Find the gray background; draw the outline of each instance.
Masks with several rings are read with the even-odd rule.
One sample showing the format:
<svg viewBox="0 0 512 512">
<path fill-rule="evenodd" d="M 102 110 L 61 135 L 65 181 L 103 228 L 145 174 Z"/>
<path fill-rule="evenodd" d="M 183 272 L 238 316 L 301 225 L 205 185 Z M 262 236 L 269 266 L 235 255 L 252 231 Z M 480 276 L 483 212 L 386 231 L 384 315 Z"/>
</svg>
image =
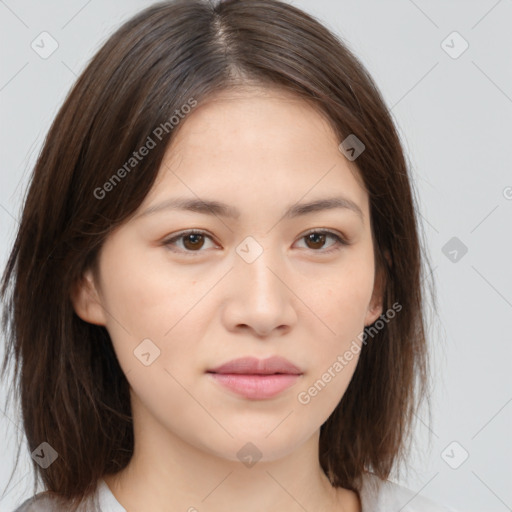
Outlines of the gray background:
<svg viewBox="0 0 512 512">
<path fill-rule="evenodd" d="M 293 3 L 321 19 L 330 28 L 339 34 L 369 69 L 394 115 L 410 164 L 424 225 L 423 235 L 432 262 L 433 278 L 438 286 L 439 317 L 432 317 L 430 329 L 435 384 L 431 423 L 426 415 L 419 416 L 415 432 L 417 441 L 408 465 L 409 472 L 399 476 L 399 482 L 433 499 L 465 511 L 501 512 L 512 509 L 512 389 L 510 377 L 512 301 L 511 245 L 512 183 L 510 144 L 512 120 L 512 1 L 412 1 L 298 0 Z M 144 0 L 81 0 L 42 2 L 19 0 L 0 0 L 0 106 L 1 110 L 0 155 L 0 262 L 3 267 L 16 227 L 27 178 L 51 122 L 75 78 L 108 35 L 133 13 L 152 3 Z M 18 411 L 12 407 L 0 413 L 0 510 L 8 512 L 29 495 L 32 481 L 29 472 L 29 447 L 23 446 L 20 469 L 5 489 L 13 465 L 16 439 L 21 433 Z M 58 49 L 45 60 L 30 47 L 33 40 L 41 46 L 39 34 L 45 30 L 58 42 Z M 3 409 L 6 386 L 0 389 Z M 466 40 L 470 47 L 459 55 Z"/>
</svg>

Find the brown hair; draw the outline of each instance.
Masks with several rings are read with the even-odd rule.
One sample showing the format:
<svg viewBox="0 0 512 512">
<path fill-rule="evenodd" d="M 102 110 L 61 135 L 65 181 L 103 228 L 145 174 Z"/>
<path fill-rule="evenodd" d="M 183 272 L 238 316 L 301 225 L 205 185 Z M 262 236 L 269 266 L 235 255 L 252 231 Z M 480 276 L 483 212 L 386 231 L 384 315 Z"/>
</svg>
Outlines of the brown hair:
<svg viewBox="0 0 512 512">
<path fill-rule="evenodd" d="M 86 269 L 96 264 L 98 252 L 109 233 L 134 213 L 152 187 L 165 151 L 177 130 L 163 131 L 160 142 L 122 179 L 111 183 L 108 199 L 101 199 L 99 191 L 156 130 L 192 98 L 199 102 L 222 90 L 246 84 L 283 87 L 309 101 L 328 118 L 340 141 L 352 133 L 367 146 L 355 163 L 369 197 L 376 266 L 385 275 L 384 312 L 398 301 L 402 310 L 378 332 L 369 333 L 373 339 L 362 347 L 359 362 L 345 395 L 320 430 L 319 460 L 332 485 L 359 491 L 363 472 L 372 471 L 384 480 L 405 455 L 414 413 L 428 389 L 427 358 L 421 275 L 423 260 L 413 190 L 400 141 L 391 117 L 371 76 L 346 45 L 316 20 L 295 7 L 276 0 L 230 0 L 215 4 L 200 0 L 182 0 L 152 5 L 121 26 L 97 53 L 77 81 L 54 120 L 33 172 L 17 235 L 4 273 L 1 292 L 5 303 L 3 326 L 8 338 L 2 372 L 14 357 L 16 391 L 20 398 L 25 432 L 31 451 L 46 440 L 60 457 L 45 470 L 33 461 L 35 483 L 39 475 L 47 490 L 72 502 L 93 492 L 98 478 L 125 468 L 131 457 L 134 443 L 128 383 L 119 365 L 106 328 L 82 321 L 74 312 L 69 294 Z"/>
</svg>

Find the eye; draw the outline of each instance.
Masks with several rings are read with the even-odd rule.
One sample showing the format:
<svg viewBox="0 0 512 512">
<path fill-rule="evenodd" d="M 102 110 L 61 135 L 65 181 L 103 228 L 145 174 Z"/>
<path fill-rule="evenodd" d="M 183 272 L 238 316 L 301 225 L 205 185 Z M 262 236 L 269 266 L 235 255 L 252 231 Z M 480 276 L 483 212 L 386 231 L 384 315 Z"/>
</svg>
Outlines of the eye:
<svg viewBox="0 0 512 512">
<path fill-rule="evenodd" d="M 200 249 L 205 248 L 205 242 L 208 240 L 213 241 L 212 237 L 203 231 L 197 230 L 189 230 L 177 234 L 163 241 L 162 244 L 174 252 L 179 252 L 191 255 L 195 253 L 205 252 Z M 307 249 L 311 249 L 315 252 L 319 252 L 323 254 L 330 253 L 338 250 L 342 247 L 350 244 L 339 234 L 330 231 L 317 229 L 309 232 L 298 239 L 305 240 Z M 321 250 L 329 237 L 334 241 L 327 250 Z"/>
<path fill-rule="evenodd" d="M 177 252 L 193 253 L 194 252 L 202 252 L 201 250 L 205 245 L 205 240 L 207 239 L 212 240 L 212 238 L 203 231 L 193 230 L 182 232 L 162 242 L 165 246 L 169 247 L 172 251 Z M 182 242 L 182 246 L 176 249 L 172 246 L 176 246 L 176 242 Z"/>
<path fill-rule="evenodd" d="M 340 235 L 336 233 L 330 231 L 322 230 L 314 230 L 307 233 L 300 238 L 300 240 L 305 240 L 308 249 L 312 249 L 316 252 L 326 253 L 330 253 L 341 249 L 341 246 L 349 245 L 347 241 Z M 331 244 L 327 250 L 319 251 L 324 246 L 326 241 L 329 237 L 335 241 Z"/>
</svg>

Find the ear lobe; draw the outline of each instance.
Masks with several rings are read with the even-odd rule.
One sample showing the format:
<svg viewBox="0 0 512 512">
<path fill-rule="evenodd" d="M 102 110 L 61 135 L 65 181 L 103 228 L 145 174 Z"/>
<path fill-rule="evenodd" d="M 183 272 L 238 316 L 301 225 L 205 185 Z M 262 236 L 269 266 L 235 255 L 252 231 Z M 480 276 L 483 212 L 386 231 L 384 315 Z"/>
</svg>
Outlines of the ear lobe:
<svg viewBox="0 0 512 512">
<path fill-rule="evenodd" d="M 365 326 L 369 326 L 370 325 L 377 320 L 377 318 L 381 315 L 383 310 L 382 303 L 382 302 L 374 304 L 371 304 L 367 312 L 365 319 Z M 372 300 L 373 302 L 373 297 Z"/>
<path fill-rule="evenodd" d="M 104 326 L 106 325 L 106 318 L 104 312 L 94 279 L 92 271 L 88 269 L 81 278 L 81 279 L 74 284 L 71 294 L 71 301 L 76 314 L 83 320 L 89 323 Z"/>
<path fill-rule="evenodd" d="M 376 275 L 374 282 L 374 287 L 371 300 L 366 314 L 365 321 L 365 326 L 372 325 L 383 312 L 383 297 L 385 284 L 384 273 L 383 269 L 379 269 Z"/>
</svg>

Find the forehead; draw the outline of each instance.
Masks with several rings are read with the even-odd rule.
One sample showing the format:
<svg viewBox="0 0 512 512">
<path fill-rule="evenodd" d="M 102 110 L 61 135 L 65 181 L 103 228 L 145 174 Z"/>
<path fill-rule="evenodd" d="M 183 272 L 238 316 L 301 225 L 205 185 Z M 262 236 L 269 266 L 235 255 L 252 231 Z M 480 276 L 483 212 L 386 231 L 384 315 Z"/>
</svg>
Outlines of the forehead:
<svg viewBox="0 0 512 512">
<path fill-rule="evenodd" d="M 237 144 L 243 141 L 248 144 L 265 140 L 269 142 L 274 139 L 281 144 L 288 142 L 296 143 L 301 137 L 317 141 L 322 138 L 336 144 L 336 137 L 326 118 L 312 102 L 283 89 L 245 86 L 221 91 L 203 101 L 185 120 L 173 143 L 177 145 L 183 142 L 184 138 L 195 134 L 199 140 L 201 130 L 209 130 L 208 136 L 222 147 L 232 144 L 234 138 Z M 296 146 L 295 150 L 300 152 L 301 148 Z"/>
<path fill-rule="evenodd" d="M 221 92 L 201 103 L 183 120 L 165 155 L 158 183 L 161 189 L 151 194 L 169 195 L 174 189 L 198 197 L 214 198 L 227 203 L 242 202 L 256 196 L 263 196 L 291 204 L 302 199 L 309 200 L 341 193 L 360 205 L 362 211 L 367 213 L 367 196 L 354 163 L 347 160 L 339 150 L 339 141 L 326 118 L 311 103 L 288 91 L 254 87 L 246 87 Z"/>
</svg>

